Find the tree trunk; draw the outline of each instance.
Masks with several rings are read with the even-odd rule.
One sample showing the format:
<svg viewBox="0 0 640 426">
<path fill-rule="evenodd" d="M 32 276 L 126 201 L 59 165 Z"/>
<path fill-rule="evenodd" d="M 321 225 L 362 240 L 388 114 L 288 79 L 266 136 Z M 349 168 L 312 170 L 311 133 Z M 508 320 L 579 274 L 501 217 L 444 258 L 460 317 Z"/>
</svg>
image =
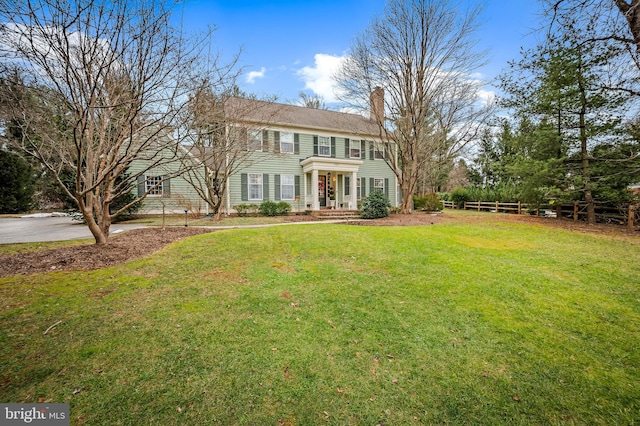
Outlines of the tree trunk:
<svg viewBox="0 0 640 426">
<path fill-rule="evenodd" d="M 588 146 L 588 140 L 586 129 L 587 97 L 585 83 L 583 79 L 581 55 L 578 55 L 578 85 L 580 93 L 580 100 L 581 106 L 579 114 L 580 139 L 581 147 L 581 163 L 583 186 L 585 201 L 587 204 L 587 220 L 589 224 L 595 224 L 595 208 L 591 188 Z"/>
</svg>

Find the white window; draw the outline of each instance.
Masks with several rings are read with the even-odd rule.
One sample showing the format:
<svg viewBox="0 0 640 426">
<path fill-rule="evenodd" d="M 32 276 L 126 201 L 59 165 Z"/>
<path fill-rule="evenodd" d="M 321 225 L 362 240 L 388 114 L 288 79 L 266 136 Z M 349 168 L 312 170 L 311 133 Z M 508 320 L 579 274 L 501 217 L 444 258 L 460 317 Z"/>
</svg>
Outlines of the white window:
<svg viewBox="0 0 640 426">
<path fill-rule="evenodd" d="M 289 132 L 281 132 L 280 135 L 280 152 L 283 153 L 289 153 L 293 154 L 294 152 L 294 134 Z"/>
<path fill-rule="evenodd" d="M 262 151 L 263 145 L 262 132 L 258 130 L 247 130 L 247 149 L 250 151 Z"/>
<path fill-rule="evenodd" d="M 162 176 L 146 176 L 145 186 L 145 190 L 149 196 L 163 196 L 163 191 Z"/>
<path fill-rule="evenodd" d="M 281 175 L 280 179 L 281 187 L 281 200 L 293 200 L 295 197 L 295 188 L 294 181 L 295 183 L 294 175 Z"/>
<path fill-rule="evenodd" d="M 263 200 L 263 174 L 248 174 L 249 186 L 249 200 Z"/>
<path fill-rule="evenodd" d="M 350 142 L 350 158 L 355 158 L 360 159 L 361 157 L 361 142 L 358 138 L 358 140 L 351 139 Z"/>
<path fill-rule="evenodd" d="M 318 154 L 319 156 L 323 156 L 330 157 L 331 155 L 331 141 L 329 137 L 325 137 L 322 136 L 318 137 Z"/>
<path fill-rule="evenodd" d="M 384 179 L 382 178 L 374 178 L 374 190 L 378 190 L 384 193 L 384 188 L 385 190 L 384 183 Z"/>
</svg>

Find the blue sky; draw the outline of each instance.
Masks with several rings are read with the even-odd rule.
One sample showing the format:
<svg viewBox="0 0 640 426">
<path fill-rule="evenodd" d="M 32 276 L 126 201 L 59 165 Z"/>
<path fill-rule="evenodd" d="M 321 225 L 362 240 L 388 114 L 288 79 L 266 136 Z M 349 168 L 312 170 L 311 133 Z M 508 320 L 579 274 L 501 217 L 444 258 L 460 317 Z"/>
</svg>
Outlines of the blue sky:
<svg viewBox="0 0 640 426">
<path fill-rule="evenodd" d="M 238 82 L 241 89 L 259 96 L 276 95 L 281 102 L 297 100 L 299 91 L 320 95 L 329 103 L 333 100 L 331 76 L 340 60 L 347 52 L 354 37 L 365 29 L 373 17 L 383 12 L 385 0 L 186 0 L 183 11 L 176 12 L 182 14 L 185 27 L 192 30 L 202 29 L 209 25 L 217 27 L 214 39 L 216 46 L 227 58 L 241 50 L 240 64 L 245 69 Z M 521 46 L 530 47 L 535 45 L 536 37 L 533 32 L 539 25 L 539 3 L 535 0 L 468 0 L 472 3 L 478 2 L 484 5 L 478 47 L 488 51 L 488 65 L 479 70 L 484 80 L 491 81 L 507 66 L 507 62 L 518 58 Z M 486 91 L 494 91 L 495 87 L 488 85 Z"/>
</svg>

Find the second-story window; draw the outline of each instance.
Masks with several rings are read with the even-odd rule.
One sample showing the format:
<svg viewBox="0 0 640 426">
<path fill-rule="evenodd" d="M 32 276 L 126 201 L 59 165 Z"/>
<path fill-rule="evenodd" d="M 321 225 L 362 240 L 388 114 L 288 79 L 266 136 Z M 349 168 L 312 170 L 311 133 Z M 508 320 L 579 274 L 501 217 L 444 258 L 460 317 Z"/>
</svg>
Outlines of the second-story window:
<svg viewBox="0 0 640 426">
<path fill-rule="evenodd" d="M 280 132 L 280 152 L 283 153 L 294 153 L 294 134 L 289 132 Z"/>
<path fill-rule="evenodd" d="M 258 130 L 247 130 L 247 149 L 250 151 L 262 151 L 263 142 L 262 137 L 262 132 Z"/>
<path fill-rule="evenodd" d="M 360 159 L 361 157 L 361 141 L 358 139 L 351 139 L 349 143 L 350 143 L 350 149 L 349 154 L 350 152 L 350 158 L 355 158 Z"/>
<path fill-rule="evenodd" d="M 331 155 L 331 139 L 328 137 L 319 136 L 321 137 L 318 137 L 318 154 L 319 156 L 323 156 L 330 157 Z"/>
</svg>

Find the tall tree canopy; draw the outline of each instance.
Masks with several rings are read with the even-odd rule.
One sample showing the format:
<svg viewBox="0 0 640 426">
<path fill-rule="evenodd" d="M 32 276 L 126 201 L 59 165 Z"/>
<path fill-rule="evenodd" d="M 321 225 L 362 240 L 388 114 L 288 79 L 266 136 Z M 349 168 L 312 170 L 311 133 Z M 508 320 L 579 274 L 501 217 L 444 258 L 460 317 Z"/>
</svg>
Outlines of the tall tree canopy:
<svg viewBox="0 0 640 426">
<path fill-rule="evenodd" d="M 607 177 L 600 174 L 607 169 L 599 166 L 597 174 L 594 165 L 609 161 L 610 150 L 604 150 L 603 146 L 622 146 L 632 139 L 627 129 L 637 103 L 636 97 L 628 84 L 624 90 L 620 84 L 621 70 L 616 67 L 623 55 L 625 47 L 616 40 L 594 37 L 591 26 L 582 31 L 567 19 L 539 48 L 525 52 L 522 60 L 512 64 L 512 70 L 502 76 L 502 86 L 507 95 L 503 102 L 520 122 L 528 124 L 521 127 L 518 157 L 512 168 L 529 194 L 569 194 L 586 202 L 588 222 L 595 222 L 595 201 L 604 201 L 601 182 Z M 633 154 L 627 160 L 633 160 Z"/>
<path fill-rule="evenodd" d="M 211 33 L 190 36 L 170 23 L 174 5 L 160 0 L 137 2 L 123 0 L 36 0 L 32 1 L 4 1 L 0 7 L 0 61 L 1 100 L 0 117 L 3 127 L 11 129 L 6 140 L 24 153 L 37 159 L 57 177 L 69 169 L 76 179 L 71 187 L 58 178 L 58 183 L 78 207 L 98 244 L 107 243 L 111 221 L 130 206 L 125 205 L 112 212 L 112 203 L 119 196 L 132 190 L 139 178 L 152 168 L 156 170 L 186 154 L 181 144 L 186 134 L 187 105 L 194 81 L 203 81 L 202 74 L 219 85 L 233 76 L 233 59 L 227 66 L 207 51 Z M 140 171 L 122 178 L 134 160 L 143 160 L 147 166 Z M 132 203 L 144 198 L 153 188 L 147 188 L 146 192 Z M 181 171 L 163 173 L 165 178 Z"/>
<path fill-rule="evenodd" d="M 412 197 L 416 192 L 419 180 L 426 171 L 439 166 L 443 161 L 448 163 L 478 136 L 480 125 L 487 117 L 489 110 L 479 99 L 480 82 L 472 77 L 475 70 L 483 64 L 484 54 L 475 49 L 480 8 L 467 7 L 460 2 L 451 0 L 389 0 L 382 16 L 375 18 L 366 31 L 355 39 L 344 65 L 337 78 L 343 99 L 354 107 L 367 108 L 371 105 L 371 119 L 377 121 L 381 136 L 385 142 L 386 158 L 397 176 L 402 192 L 401 212 L 408 213 L 412 207 Z M 384 92 L 382 102 L 370 101 L 370 95 L 379 96 L 381 87 Z"/>
</svg>

